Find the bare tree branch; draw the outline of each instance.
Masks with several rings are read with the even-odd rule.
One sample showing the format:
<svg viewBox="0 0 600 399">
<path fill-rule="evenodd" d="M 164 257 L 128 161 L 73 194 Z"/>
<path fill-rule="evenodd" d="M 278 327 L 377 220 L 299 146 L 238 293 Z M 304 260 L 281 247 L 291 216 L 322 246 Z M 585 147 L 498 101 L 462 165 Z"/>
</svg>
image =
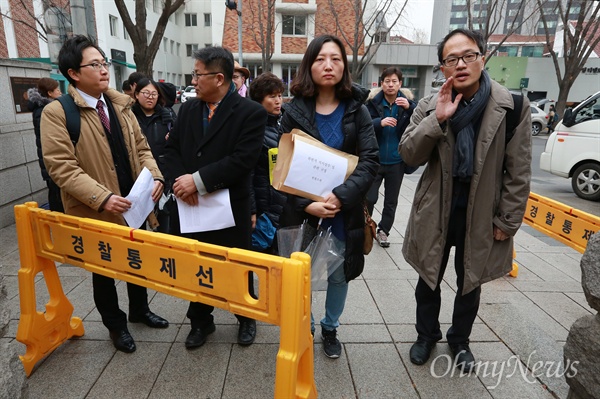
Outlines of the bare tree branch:
<svg viewBox="0 0 600 399">
<path fill-rule="evenodd" d="M 550 13 L 556 13 L 563 26 L 563 36 L 561 49 L 563 64 L 562 69 L 559 60 L 559 54 L 554 49 L 551 35 L 546 11 L 540 6 L 540 17 L 545 33 L 547 45 L 555 68 L 555 72 L 559 88 L 559 94 L 556 106 L 559 115 L 564 112 L 568 95 L 572 86 L 595 47 L 600 43 L 600 2 L 590 1 L 577 2 L 579 9 L 576 20 L 572 21 L 569 17 L 574 6 L 573 1 L 569 0 L 564 7 L 560 1 Z M 539 5 L 541 5 L 541 0 L 537 0 Z"/>
<path fill-rule="evenodd" d="M 130 16 L 124 0 L 115 0 L 115 4 L 125 27 L 132 41 L 134 49 L 134 61 L 138 71 L 150 76 L 152 75 L 153 63 L 162 41 L 169 17 L 179 9 L 184 4 L 185 0 L 164 0 L 162 10 L 154 32 L 148 45 L 146 21 L 147 14 L 145 0 L 135 0 L 135 24 L 132 20 Z"/>
<path fill-rule="evenodd" d="M 385 22 L 382 18 L 395 12 L 394 8 L 400 3 L 396 0 L 384 0 L 377 2 L 374 0 L 354 0 L 347 0 L 347 7 L 343 4 L 335 3 L 331 0 L 328 0 L 329 9 L 335 22 L 336 29 L 336 33 L 346 45 L 352 56 L 350 67 L 352 79 L 358 81 L 361 75 L 367 66 L 372 60 L 381 44 L 381 38 L 379 28 L 379 23 Z M 351 26 L 343 25 L 340 15 L 343 7 L 344 14 L 348 15 L 348 9 L 352 9 L 352 15 L 354 22 Z M 391 24 L 387 28 L 389 32 L 397 23 L 403 13 L 408 1 L 404 0 L 401 9 L 397 13 Z M 372 15 L 366 16 L 370 6 L 374 5 Z M 331 32 L 331 26 L 327 27 L 320 27 L 327 32 Z"/>
<path fill-rule="evenodd" d="M 13 12 L 0 10 L 0 16 L 11 20 L 16 25 L 20 25 L 26 28 L 26 30 L 33 30 L 43 41 L 48 42 L 48 33 L 43 15 L 35 15 L 32 8 L 25 4 L 24 0 L 19 0 L 20 9 L 26 13 L 30 20 L 15 17 Z M 44 9 L 51 7 L 55 7 L 58 9 L 60 8 L 51 1 L 46 1 Z"/>
</svg>

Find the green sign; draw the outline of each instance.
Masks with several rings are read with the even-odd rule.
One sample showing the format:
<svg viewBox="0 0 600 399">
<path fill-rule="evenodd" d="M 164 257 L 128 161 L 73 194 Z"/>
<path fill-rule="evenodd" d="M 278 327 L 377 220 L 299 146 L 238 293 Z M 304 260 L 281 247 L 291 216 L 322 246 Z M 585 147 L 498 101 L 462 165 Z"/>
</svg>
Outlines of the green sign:
<svg viewBox="0 0 600 399">
<path fill-rule="evenodd" d="M 521 78 L 520 81 L 520 87 L 521 89 L 526 88 L 528 87 L 529 79 L 530 78 Z"/>
</svg>

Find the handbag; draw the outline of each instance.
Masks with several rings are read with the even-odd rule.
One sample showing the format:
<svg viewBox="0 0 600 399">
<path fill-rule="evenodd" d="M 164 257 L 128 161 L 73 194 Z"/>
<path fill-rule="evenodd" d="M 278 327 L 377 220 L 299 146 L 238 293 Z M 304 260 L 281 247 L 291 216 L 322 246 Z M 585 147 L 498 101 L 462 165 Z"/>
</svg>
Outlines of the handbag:
<svg viewBox="0 0 600 399">
<path fill-rule="evenodd" d="M 368 210 L 366 203 L 363 203 L 363 209 L 365 222 L 364 229 L 364 233 L 363 254 L 367 255 L 371 252 L 373 245 L 373 241 L 376 235 L 376 229 L 377 225 L 375 221 L 371 217 Z"/>
</svg>

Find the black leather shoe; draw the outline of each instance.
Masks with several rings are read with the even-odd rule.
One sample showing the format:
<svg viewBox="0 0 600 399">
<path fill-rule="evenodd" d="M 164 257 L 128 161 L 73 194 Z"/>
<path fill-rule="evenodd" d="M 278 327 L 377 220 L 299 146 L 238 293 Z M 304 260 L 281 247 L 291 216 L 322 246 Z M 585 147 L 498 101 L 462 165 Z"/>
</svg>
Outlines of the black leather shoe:
<svg viewBox="0 0 600 399">
<path fill-rule="evenodd" d="M 136 323 L 143 323 L 149 327 L 154 328 L 166 328 L 169 326 L 169 322 L 166 320 L 150 311 L 149 311 L 139 316 L 135 316 L 131 315 L 129 317 L 129 322 Z"/>
<path fill-rule="evenodd" d="M 420 339 L 418 339 L 412 346 L 410 350 L 410 361 L 414 364 L 418 365 L 422 365 L 427 362 L 431 354 L 432 350 L 436 344 L 435 342 L 431 342 Z"/>
<path fill-rule="evenodd" d="M 116 330 L 114 331 L 110 331 L 110 337 L 113 342 L 113 344 L 117 350 L 127 353 L 131 353 L 135 351 L 136 347 L 135 343 L 130 333 L 126 330 Z"/>
<path fill-rule="evenodd" d="M 192 349 L 197 348 L 203 345 L 206 341 L 208 335 L 213 333 L 216 329 L 215 324 L 211 322 L 211 324 L 202 328 L 192 328 L 186 339 L 185 344 L 186 349 Z"/>
<path fill-rule="evenodd" d="M 449 344 L 450 348 L 455 359 L 455 365 L 459 368 L 465 373 L 469 373 L 473 368 L 475 364 L 475 360 L 467 342 L 462 344 Z"/>
<path fill-rule="evenodd" d="M 250 345 L 254 342 L 256 335 L 256 321 L 252 319 L 247 319 L 249 320 L 240 321 L 240 324 L 238 334 L 238 344 L 244 346 Z"/>
</svg>

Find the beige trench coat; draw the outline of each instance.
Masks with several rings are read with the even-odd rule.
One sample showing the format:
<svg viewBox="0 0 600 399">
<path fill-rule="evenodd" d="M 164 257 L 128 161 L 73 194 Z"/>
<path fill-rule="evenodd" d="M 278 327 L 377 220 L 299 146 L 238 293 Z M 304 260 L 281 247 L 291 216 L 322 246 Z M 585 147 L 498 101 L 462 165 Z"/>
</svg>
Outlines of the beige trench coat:
<svg viewBox="0 0 600 399">
<path fill-rule="evenodd" d="M 50 176 L 61 189 L 61 195 L 66 214 L 96 219 L 126 225 L 123 217 L 102 210 L 102 206 L 112 193 L 120 195 L 118 180 L 109 144 L 96 110 L 88 105 L 75 88 L 71 85 L 68 90 L 80 110 L 81 120 L 80 138 L 74 147 L 67 130 L 65 114 L 61 104 L 55 101 L 46 106 L 42 114 L 41 123 L 41 138 L 44 161 Z M 163 179 L 146 140 L 131 109 L 133 101 L 130 97 L 110 88 L 104 95 L 109 98 L 113 105 L 120 124 L 134 180 L 146 166 L 155 179 Z M 150 225 L 156 225 L 156 219 L 151 212 L 149 219 Z"/>
<path fill-rule="evenodd" d="M 531 122 L 529 102 L 525 97 L 518 125 L 510 142 L 506 144 L 505 138 L 506 110 L 514 108 L 513 99 L 507 89 L 492 80 L 491 93 L 482 121 L 475 145 L 474 169 L 468 199 L 464 261 L 465 273 L 463 296 L 484 283 L 503 276 L 511 270 L 513 245 L 513 238 L 522 222 L 530 189 L 531 165 Z M 443 130 L 435 116 L 437 93 L 420 101 L 412 116 L 410 125 L 402 137 L 400 145 L 400 154 L 406 163 L 413 166 L 427 164 L 417 187 L 403 245 L 403 254 L 408 263 L 412 265 L 431 289 L 435 289 L 447 236 L 452 196 L 452 165 L 455 137 L 447 123 Z M 496 241 L 493 237 L 494 224 L 511 237 L 504 241 Z"/>
</svg>

